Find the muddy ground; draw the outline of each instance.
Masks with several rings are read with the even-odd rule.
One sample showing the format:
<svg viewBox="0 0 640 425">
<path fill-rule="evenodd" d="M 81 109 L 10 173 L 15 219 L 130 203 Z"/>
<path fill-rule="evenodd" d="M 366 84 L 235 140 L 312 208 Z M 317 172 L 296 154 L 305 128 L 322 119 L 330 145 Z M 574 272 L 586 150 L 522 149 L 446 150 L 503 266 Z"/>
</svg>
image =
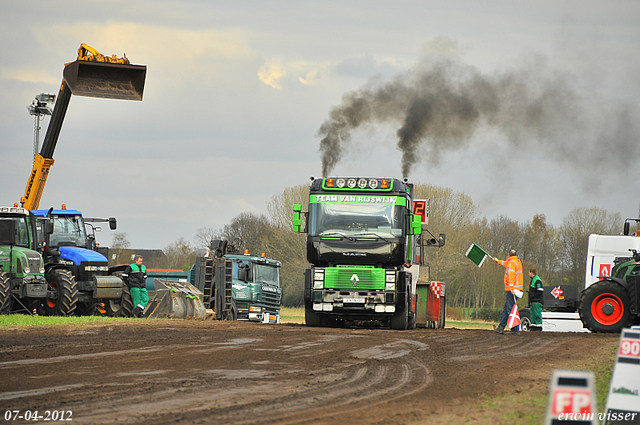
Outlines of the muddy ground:
<svg viewBox="0 0 640 425">
<path fill-rule="evenodd" d="M 553 369 L 606 361 L 613 362 L 612 350 L 618 343 L 619 335 L 539 333 L 502 336 L 486 330 L 424 329 L 403 332 L 379 329 L 343 329 L 311 328 L 295 324 L 268 325 L 240 322 L 193 322 L 174 320 L 133 320 L 123 323 L 77 327 L 0 328 L 0 418 L 9 410 L 38 412 L 42 423 L 54 411 L 77 424 L 197 424 L 220 423 L 247 424 L 316 424 L 320 423 L 361 424 L 403 424 L 496 423 L 501 414 L 483 406 L 484 394 L 490 397 L 547 387 Z M 4 423 L 22 423 L 26 421 L 12 419 Z"/>
</svg>

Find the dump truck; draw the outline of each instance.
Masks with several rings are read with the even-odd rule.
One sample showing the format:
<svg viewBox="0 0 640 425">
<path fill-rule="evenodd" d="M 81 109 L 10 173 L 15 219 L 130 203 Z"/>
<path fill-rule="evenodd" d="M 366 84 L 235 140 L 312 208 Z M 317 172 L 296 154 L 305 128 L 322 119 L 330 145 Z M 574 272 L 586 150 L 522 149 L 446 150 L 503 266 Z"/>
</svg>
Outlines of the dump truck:
<svg viewBox="0 0 640 425">
<path fill-rule="evenodd" d="M 42 224 L 38 224 L 35 216 L 26 209 L 15 206 L 13 207 L 0 207 L 0 313 L 6 313 L 12 311 L 18 312 L 22 311 L 31 313 L 39 309 L 42 301 L 47 295 L 47 282 L 44 276 L 45 271 L 42 257 L 39 252 L 36 231 Z M 47 231 L 40 227 L 40 233 Z"/>
<path fill-rule="evenodd" d="M 422 238 L 422 216 L 414 212 L 413 184 L 406 180 L 391 178 L 327 177 L 311 179 L 308 212 L 302 212 L 302 205 L 294 204 L 292 221 L 293 231 L 307 233 L 307 260 L 312 266 L 305 270 L 304 302 L 307 326 L 340 326 L 348 322 L 383 324 L 397 330 L 413 329 L 417 324 L 417 309 L 416 284 L 419 279 L 423 248 L 428 245 L 444 246 L 444 236 Z"/>
</svg>

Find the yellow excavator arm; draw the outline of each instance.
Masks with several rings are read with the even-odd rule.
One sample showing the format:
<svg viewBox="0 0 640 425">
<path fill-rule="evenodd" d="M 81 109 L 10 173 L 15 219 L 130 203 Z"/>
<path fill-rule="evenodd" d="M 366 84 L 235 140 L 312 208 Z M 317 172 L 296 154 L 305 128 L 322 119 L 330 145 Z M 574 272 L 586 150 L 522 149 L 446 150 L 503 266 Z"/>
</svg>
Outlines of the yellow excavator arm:
<svg viewBox="0 0 640 425">
<path fill-rule="evenodd" d="M 105 56 L 86 44 L 81 44 L 76 61 L 65 64 L 61 86 L 42 145 L 40 153 L 36 154 L 32 171 L 28 180 L 24 196 L 21 200 L 21 205 L 29 210 L 37 209 L 46 183 L 50 168 L 54 164 L 53 155 L 69 102 L 72 94 L 80 96 L 141 101 L 146 77 L 146 66 L 140 65 L 131 65 L 126 56 L 119 58 L 115 55 Z"/>
</svg>

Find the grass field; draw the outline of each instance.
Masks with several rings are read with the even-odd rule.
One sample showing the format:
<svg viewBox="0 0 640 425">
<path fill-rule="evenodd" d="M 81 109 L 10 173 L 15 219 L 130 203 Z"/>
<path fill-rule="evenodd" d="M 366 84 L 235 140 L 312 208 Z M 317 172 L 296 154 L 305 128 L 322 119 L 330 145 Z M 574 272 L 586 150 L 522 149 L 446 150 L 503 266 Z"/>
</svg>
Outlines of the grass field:
<svg viewBox="0 0 640 425">
<path fill-rule="evenodd" d="M 0 327 L 13 326 L 49 326 L 64 325 L 79 326 L 92 323 L 98 324 L 103 323 L 112 323 L 122 321 L 143 320 L 134 318 L 116 318 L 97 316 L 64 317 L 48 316 L 31 316 L 19 314 L 13 314 L 9 315 L 0 315 Z M 281 319 L 282 323 L 289 323 L 304 324 L 304 308 L 282 308 L 281 313 Z M 492 329 L 493 325 L 489 322 L 477 321 L 461 321 L 447 320 L 446 327 L 450 328 L 469 329 Z"/>
</svg>

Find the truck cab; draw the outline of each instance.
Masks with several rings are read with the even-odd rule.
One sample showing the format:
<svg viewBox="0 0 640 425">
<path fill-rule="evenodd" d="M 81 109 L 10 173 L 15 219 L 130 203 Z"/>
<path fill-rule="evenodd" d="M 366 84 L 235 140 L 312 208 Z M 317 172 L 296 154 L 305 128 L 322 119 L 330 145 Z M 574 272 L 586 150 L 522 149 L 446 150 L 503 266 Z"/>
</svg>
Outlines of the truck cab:
<svg viewBox="0 0 640 425">
<path fill-rule="evenodd" d="M 38 251 L 38 245 L 36 235 L 36 217 L 23 208 L 19 207 L 0 207 L 0 309 L 4 312 L 13 309 L 19 309 L 20 305 L 14 305 L 13 297 L 17 298 L 24 307 L 30 311 L 37 306 L 41 299 L 45 297 L 47 292 L 47 283 L 44 276 L 44 266 L 42 258 Z"/>
<path fill-rule="evenodd" d="M 243 320 L 273 323 L 279 323 L 282 297 L 282 290 L 280 286 L 279 271 L 282 262 L 261 256 L 256 256 L 247 254 L 228 254 L 224 257 L 233 261 L 233 297 L 236 304 L 238 320 Z"/>
<path fill-rule="evenodd" d="M 313 265 L 305 271 L 305 321 L 310 326 L 339 325 L 346 320 L 357 321 L 375 321 L 389 324 L 392 329 L 405 329 L 415 327 L 415 306 L 414 299 L 417 277 L 417 240 L 421 233 L 421 217 L 413 214 L 413 184 L 393 178 L 330 177 L 313 179 L 310 188 L 308 212 L 302 213 L 300 205 L 294 206 L 293 225 L 294 231 L 307 233 L 307 261 Z M 301 221 L 304 213 L 306 218 L 304 228 Z"/>
</svg>

